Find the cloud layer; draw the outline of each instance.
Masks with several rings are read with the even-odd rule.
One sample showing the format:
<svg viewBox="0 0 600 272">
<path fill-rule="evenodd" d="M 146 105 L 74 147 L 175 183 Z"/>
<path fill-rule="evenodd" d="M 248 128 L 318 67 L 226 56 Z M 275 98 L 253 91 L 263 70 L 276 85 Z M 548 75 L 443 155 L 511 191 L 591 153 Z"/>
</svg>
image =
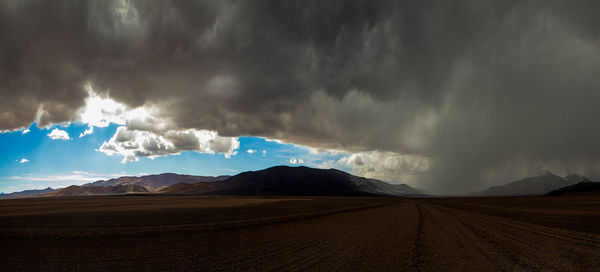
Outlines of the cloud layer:
<svg viewBox="0 0 600 272">
<path fill-rule="evenodd" d="M 386 154 L 390 158 L 426 158 L 428 168 L 421 180 L 425 188 L 440 192 L 466 191 L 519 175 L 540 164 L 555 170 L 573 170 L 589 175 L 600 175 L 600 127 L 596 120 L 600 110 L 596 105 L 600 98 L 600 39 L 598 1 L 342 1 L 0 1 L 0 83 L 0 130 L 24 129 L 36 120 L 40 126 L 84 119 L 91 127 L 113 122 L 124 125 L 100 150 L 104 152 L 123 155 L 127 161 L 146 155 L 176 154 L 182 150 L 233 154 L 237 135 L 255 135 L 318 148 L 343 150 L 359 154 Z M 110 97 L 125 107 L 103 112 L 106 120 L 82 117 L 91 88 L 101 97 Z M 119 119 L 123 111 L 140 108 L 152 109 L 148 117 Z M 403 177 L 401 171 L 388 177 Z"/>
</svg>

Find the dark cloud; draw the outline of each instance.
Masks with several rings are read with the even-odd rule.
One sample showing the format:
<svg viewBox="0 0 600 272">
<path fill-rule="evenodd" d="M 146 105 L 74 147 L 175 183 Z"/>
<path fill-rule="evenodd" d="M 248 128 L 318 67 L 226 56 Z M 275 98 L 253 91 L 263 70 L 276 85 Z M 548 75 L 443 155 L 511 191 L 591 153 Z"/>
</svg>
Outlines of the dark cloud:
<svg viewBox="0 0 600 272">
<path fill-rule="evenodd" d="M 508 178 L 505 173 L 521 174 L 524 169 L 542 164 L 559 169 L 568 168 L 599 175 L 600 128 L 597 123 L 600 80 L 597 76 L 600 68 L 598 3 L 594 1 L 377 1 L 347 1 L 0 1 L 0 129 L 14 129 L 27 126 L 38 118 L 40 125 L 75 120 L 87 94 L 83 86 L 89 82 L 94 89 L 132 107 L 151 104 L 176 129 L 205 129 L 218 131 L 221 136 L 256 135 L 322 148 L 336 148 L 355 152 L 374 150 L 431 158 L 431 168 L 422 183 L 427 187 L 439 191 L 464 191 Z M 187 135 L 173 135 L 172 140 L 182 147 L 191 146 Z M 136 129 L 144 131 L 145 124 L 136 124 Z"/>
</svg>

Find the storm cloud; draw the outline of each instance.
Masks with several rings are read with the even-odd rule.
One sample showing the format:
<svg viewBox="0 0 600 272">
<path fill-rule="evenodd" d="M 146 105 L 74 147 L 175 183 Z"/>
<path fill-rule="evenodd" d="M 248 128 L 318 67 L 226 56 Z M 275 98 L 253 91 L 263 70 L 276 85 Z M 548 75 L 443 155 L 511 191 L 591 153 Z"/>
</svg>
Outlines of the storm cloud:
<svg viewBox="0 0 600 272">
<path fill-rule="evenodd" d="M 439 192 L 462 192 L 514 178 L 539 165 L 558 172 L 569 170 L 592 176 L 600 176 L 600 108 L 600 19 L 595 15 L 600 8 L 598 1 L 0 1 L 0 131 L 25 128 L 35 121 L 39 126 L 79 120 L 90 88 L 133 109 L 150 105 L 156 117 L 168 125 L 159 136 L 170 130 L 170 146 L 188 147 L 197 131 L 217 131 L 209 137 L 259 136 L 322 149 L 334 149 L 359 154 L 388 154 L 403 161 L 397 173 L 417 171 L 403 166 L 418 165 L 423 172 L 420 187 Z M 118 133 L 154 135 L 153 126 L 133 125 L 122 128 Z M 151 145 L 161 154 L 179 152 L 160 145 Z M 368 160 L 355 156 L 353 162 L 362 167 L 381 155 Z M 418 158 L 419 163 L 403 162 L 408 158 Z M 223 151 L 232 152 L 229 139 Z"/>
</svg>

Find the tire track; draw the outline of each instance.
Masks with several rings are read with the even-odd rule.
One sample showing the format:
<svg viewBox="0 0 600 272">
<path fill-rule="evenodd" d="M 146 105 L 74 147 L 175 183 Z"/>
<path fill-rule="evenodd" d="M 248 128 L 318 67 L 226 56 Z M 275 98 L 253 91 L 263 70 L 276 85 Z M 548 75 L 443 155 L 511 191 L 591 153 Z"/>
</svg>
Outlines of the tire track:
<svg viewBox="0 0 600 272">
<path fill-rule="evenodd" d="M 367 246 L 380 236 L 385 235 L 391 222 L 389 219 L 390 212 L 396 212 L 399 206 L 402 206 L 406 204 L 392 205 L 394 206 L 383 207 L 370 214 L 368 219 L 361 220 L 356 224 L 350 224 L 337 230 L 339 235 L 321 240 L 317 247 L 304 248 L 304 250 L 293 254 L 285 253 L 294 257 L 291 260 L 280 266 L 276 267 L 273 271 L 283 271 L 320 270 L 322 271 L 331 270 L 338 270 L 334 267 L 340 267 L 340 263 L 344 263 L 364 253 L 364 251 L 358 250 Z"/>
<path fill-rule="evenodd" d="M 368 255 L 372 252 L 377 252 L 382 255 L 385 245 L 382 241 L 389 237 L 394 242 L 398 242 L 397 236 L 391 234 L 399 230 L 395 228 L 403 214 L 402 211 L 408 206 L 406 202 L 401 204 L 392 206 L 384 210 L 382 209 L 380 215 L 376 216 L 374 221 L 367 224 L 350 237 L 354 242 L 341 247 L 337 247 L 336 250 L 328 250 L 326 254 L 314 255 L 315 258 L 306 261 L 304 260 L 294 269 L 309 271 L 317 270 L 326 271 L 370 270 L 379 270 L 375 267 L 381 263 L 376 258 Z M 338 240 L 336 244 L 341 245 Z M 365 263 L 369 266 L 364 267 Z M 352 262 L 356 263 L 350 264 Z"/>
<path fill-rule="evenodd" d="M 217 254 L 194 256 L 185 255 L 181 256 L 167 256 L 158 260 L 149 260 L 145 258 L 130 261 L 149 263 L 155 266 L 165 267 L 167 263 L 179 262 L 199 263 L 206 264 L 197 268 L 205 271 L 258 270 L 265 271 L 302 270 L 315 265 L 319 268 L 322 264 L 331 265 L 335 264 L 331 260 L 347 252 L 353 248 L 360 246 L 383 233 L 382 229 L 388 227 L 390 223 L 387 216 L 390 210 L 397 210 L 396 206 L 402 206 L 403 204 L 393 205 L 318 218 L 313 218 L 301 221 L 268 227 L 259 231 L 263 233 L 267 231 L 272 232 L 274 236 L 278 236 L 279 231 L 283 234 L 282 238 L 266 242 L 264 237 L 258 236 L 250 240 L 246 240 L 240 248 L 236 246 Z M 248 233 L 253 233 L 256 228 L 248 229 Z M 374 234 L 371 236 L 365 234 L 367 233 Z M 302 225 L 308 225 L 308 229 Z M 344 257 L 339 261 L 345 261 Z M 224 234 L 230 232 L 225 230 Z"/>
<path fill-rule="evenodd" d="M 482 270 L 494 270 L 499 271 L 514 270 L 521 271 L 526 270 L 519 266 L 512 256 L 507 256 L 498 251 L 497 246 L 468 228 L 459 220 L 455 217 L 447 214 L 427 204 L 423 204 L 423 209 L 426 215 L 428 224 L 425 226 L 428 230 L 425 235 L 426 244 L 428 245 L 426 266 L 428 270 L 447 270 L 450 268 L 457 271 L 472 270 L 478 270 L 474 268 Z"/>
<path fill-rule="evenodd" d="M 126 238 L 149 237 L 154 237 L 158 235 L 166 235 L 186 233 L 192 233 L 204 231 L 213 231 L 232 230 L 272 224 L 276 224 L 300 221 L 311 218 L 327 216 L 366 209 L 376 208 L 396 204 L 394 203 L 379 203 L 377 204 L 338 209 L 286 215 L 243 220 L 232 220 L 220 222 L 202 223 L 190 223 L 170 225 L 107 228 L 91 227 L 71 229 L 50 229 L 28 228 L 21 227 L 17 228 L 0 228 L 0 239 L 5 240 L 13 239 L 17 240 L 28 239 L 32 240 L 39 239 L 69 240 L 88 239 L 100 239 L 108 236 L 112 238 L 121 237 Z"/>
<path fill-rule="evenodd" d="M 422 257 L 424 253 L 423 234 L 423 227 L 424 223 L 423 213 L 420 206 L 417 201 L 412 201 L 412 203 L 418 211 L 417 223 L 417 227 L 414 236 L 414 241 L 407 266 L 406 267 L 406 271 L 421 271 L 421 267 L 423 263 L 423 259 Z"/>
<path fill-rule="evenodd" d="M 476 212 L 469 211 L 471 217 L 476 217 L 481 220 L 500 225 L 513 230 L 527 232 L 532 233 L 530 234 L 545 236 L 549 238 L 562 240 L 571 243 L 576 243 L 580 245 L 596 248 L 600 247 L 600 235 L 594 234 L 581 233 L 567 230 L 550 228 L 529 223 L 506 219 L 499 220 L 499 217 Z"/>
<path fill-rule="evenodd" d="M 382 222 L 377 224 L 385 226 L 381 232 L 377 234 L 366 231 L 372 237 L 364 247 L 359 247 L 360 251 L 355 250 L 350 252 L 344 261 L 334 266 L 328 266 L 322 271 L 393 271 L 404 270 L 408 265 L 408 257 L 412 250 L 412 242 L 414 239 L 414 231 L 417 227 L 418 216 L 417 211 L 412 203 L 407 202 L 405 204 L 399 205 L 393 210 L 385 214 L 381 221 Z"/>
<path fill-rule="evenodd" d="M 315 233 L 317 236 L 310 238 L 305 235 L 297 235 L 294 239 L 286 241 L 282 240 L 271 244 L 266 252 L 258 248 L 249 249 L 264 253 L 259 256 L 252 256 L 230 266 L 224 266 L 222 270 L 245 270 L 257 263 L 256 259 L 259 259 L 261 263 L 265 264 L 274 263 L 274 260 L 288 256 L 289 260 L 278 266 L 272 269 L 275 271 L 288 270 L 295 270 L 321 261 L 330 255 L 339 254 L 340 249 L 345 246 L 341 241 L 352 239 L 356 245 L 361 239 L 360 235 L 369 230 L 373 231 L 373 226 L 375 222 L 372 218 L 377 218 L 375 215 L 382 213 L 380 209 L 386 209 L 390 207 L 379 207 L 379 209 L 367 211 L 358 211 L 344 223 L 327 225 L 327 232 L 323 229 Z M 357 218 L 361 218 L 361 213 L 369 217 L 364 219 L 357 222 Z M 335 218 L 326 218 L 327 222 Z M 383 218 L 383 216 L 378 217 Z"/>
<path fill-rule="evenodd" d="M 520 225 L 524 223 L 504 218 L 499 218 L 492 216 L 487 216 L 480 214 L 473 214 L 470 212 L 443 207 L 446 213 L 458 218 L 462 218 L 465 225 L 474 231 L 479 233 L 495 243 L 500 247 L 510 252 L 520 252 L 521 258 L 526 261 L 532 269 L 537 270 L 544 266 L 544 270 L 550 271 L 557 270 L 562 271 L 574 270 L 574 267 L 597 267 L 600 262 L 596 261 L 600 254 L 598 247 L 589 246 L 581 243 L 577 240 L 572 240 L 562 237 L 547 236 L 543 234 L 545 227 L 530 225 L 526 228 Z M 512 226 L 517 223 L 519 227 Z"/>
<path fill-rule="evenodd" d="M 81 228 L 84 235 L 74 234 L 66 237 L 17 240 L 18 235 L 11 234 L 1 237 L 0 260 L 4 263 L 3 271 L 41 271 L 50 270 L 73 271 L 165 271 L 307 271 L 563 271 L 597 271 L 600 266 L 600 234 L 593 232 L 580 232 L 548 226 L 561 226 L 543 217 L 543 225 L 535 225 L 536 219 L 521 221 L 513 218 L 523 218 L 517 206 L 507 208 L 501 213 L 486 214 L 482 207 L 459 207 L 462 202 L 488 204 L 501 200 L 455 199 L 406 199 L 400 201 L 374 199 L 351 207 L 323 202 L 322 208 L 304 209 L 302 214 L 260 213 L 275 217 L 226 222 L 208 226 L 188 225 L 166 225 L 164 229 L 158 228 L 141 235 L 114 235 L 86 236 L 89 229 Z M 548 206 L 545 215 L 556 209 L 556 221 L 565 213 L 560 206 Z M 135 229 L 116 229 L 117 234 Z M 594 225 L 585 225 L 586 229 L 592 229 Z M 561 205 L 569 205 L 564 202 L 555 202 Z M 524 206 L 529 212 L 532 206 Z M 23 237 L 32 238 L 24 232 Z"/>
</svg>

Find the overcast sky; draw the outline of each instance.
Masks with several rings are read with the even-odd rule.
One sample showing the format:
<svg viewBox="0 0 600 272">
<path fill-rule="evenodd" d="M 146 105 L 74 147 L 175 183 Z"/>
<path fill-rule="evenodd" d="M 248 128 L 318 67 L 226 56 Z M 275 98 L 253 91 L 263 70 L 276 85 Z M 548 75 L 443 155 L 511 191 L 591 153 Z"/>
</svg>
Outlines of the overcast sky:
<svg viewBox="0 0 600 272">
<path fill-rule="evenodd" d="M 409 184 L 432 192 L 445 193 L 465 192 L 517 179 L 540 167 L 562 174 L 573 172 L 600 178 L 600 32 L 599 1 L 213 1 L 0 1 L 0 127 L 4 160 L 1 167 L 19 175 L 38 174 L 40 169 L 17 170 L 35 161 L 19 154 L 18 145 L 39 146 L 42 140 L 70 145 L 89 137 L 96 140 L 78 147 L 107 160 L 103 163 L 138 165 L 154 159 L 176 160 L 188 152 L 207 155 L 225 166 L 246 151 L 239 136 L 255 141 L 278 140 L 282 150 L 290 146 L 311 152 L 289 154 L 284 163 L 308 163 L 297 155 L 325 154 L 310 166 L 342 168 L 356 174 Z M 16 136 L 26 137 L 25 128 L 43 134 L 38 140 L 16 140 Z M 283 163 L 278 161 L 265 161 L 253 168 Z M 62 171 L 84 171 L 65 167 Z M 52 160 L 51 155 L 37 159 Z"/>
</svg>

